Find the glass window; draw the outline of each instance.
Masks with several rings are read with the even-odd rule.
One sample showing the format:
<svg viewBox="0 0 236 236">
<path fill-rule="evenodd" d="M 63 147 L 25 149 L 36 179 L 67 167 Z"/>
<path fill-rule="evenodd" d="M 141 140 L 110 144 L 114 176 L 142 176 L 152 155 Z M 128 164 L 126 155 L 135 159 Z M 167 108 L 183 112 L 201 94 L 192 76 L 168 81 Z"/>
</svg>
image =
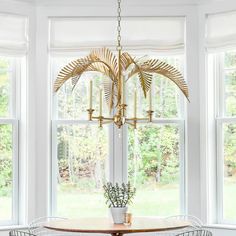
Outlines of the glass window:
<svg viewBox="0 0 236 236">
<path fill-rule="evenodd" d="M 94 81 L 93 92 L 93 106 L 97 113 L 99 102 L 98 90 L 102 83 L 102 76 L 97 73 L 87 73 L 81 77 L 79 82 L 72 92 L 71 80 L 67 81 L 53 97 L 54 102 L 53 109 L 53 130 L 52 134 L 53 146 L 53 189 L 53 214 L 69 217 L 88 216 L 102 216 L 107 215 L 107 209 L 103 195 L 102 184 L 108 180 L 108 175 L 112 177 L 114 166 L 109 170 L 109 161 L 112 157 L 110 152 L 120 137 L 110 137 L 112 126 L 104 125 L 102 129 L 98 128 L 97 122 L 88 122 L 87 112 L 88 104 L 88 86 L 90 79 Z M 137 194 L 131 207 L 132 211 L 135 215 L 152 215 L 166 216 L 172 214 L 178 214 L 183 211 L 182 198 L 184 191 L 184 129 L 182 101 L 179 90 L 174 83 L 161 76 L 155 76 L 153 83 L 153 107 L 155 114 L 153 124 L 137 124 L 137 131 L 130 127 L 122 134 L 127 136 L 128 179 L 137 189 Z M 138 95 L 138 117 L 145 117 L 149 100 L 144 98 L 139 85 L 138 78 L 134 77 L 127 82 L 127 104 L 132 108 L 127 110 L 127 115 L 132 118 L 134 90 L 136 87 Z M 72 58 L 63 59 L 55 56 L 52 60 L 52 76 L 54 81 L 61 67 L 69 62 Z M 183 55 L 161 58 L 183 71 Z M 108 107 L 104 105 L 104 116 L 109 116 Z M 148 206 L 146 201 L 148 197 L 150 199 Z M 125 176 L 124 171 L 120 170 Z"/>
<path fill-rule="evenodd" d="M 17 151 L 18 141 L 18 132 L 17 109 L 16 99 L 17 97 L 18 91 L 16 91 L 17 80 L 16 76 L 19 71 L 16 71 L 16 66 L 19 60 L 11 57 L 0 57 L 0 225 L 4 225 L 8 224 L 15 223 L 17 218 L 16 211 L 18 194 L 17 191 L 17 183 L 18 155 Z"/>
<path fill-rule="evenodd" d="M 217 178 L 218 194 L 217 196 L 218 200 L 218 219 L 219 223 L 236 223 L 236 212 L 235 208 L 236 188 L 235 184 L 236 178 L 236 51 L 227 51 L 225 52 L 212 54 L 209 58 L 213 63 L 214 67 L 213 69 L 215 77 L 216 87 L 215 97 L 216 105 L 217 140 L 217 152 L 218 180 Z"/>
<path fill-rule="evenodd" d="M 184 171 L 183 165 L 184 159 L 184 152 L 180 151 L 181 145 L 184 145 L 183 130 L 184 130 L 183 111 L 181 108 L 180 94 L 179 90 L 173 82 L 161 76 L 156 75 L 152 83 L 153 102 L 154 119 L 152 124 L 137 124 L 137 131 L 130 127 L 128 129 L 128 175 L 129 181 L 134 184 L 137 189 L 137 195 L 131 208 L 135 215 L 157 216 L 166 216 L 175 214 L 179 214 L 184 210 L 181 204 L 181 196 L 184 190 L 184 181 L 181 177 Z M 143 95 L 138 82 L 138 78 L 132 78 L 129 82 L 129 104 L 131 108 L 133 104 L 133 92 L 136 86 L 138 93 L 138 117 L 145 117 L 148 109 L 148 99 L 144 99 Z M 161 58 L 161 60 L 166 61 L 182 71 L 183 65 L 182 55 L 174 57 Z"/>
<path fill-rule="evenodd" d="M 235 187 L 236 179 L 236 122 L 234 123 L 224 123 L 222 127 L 223 131 L 223 146 L 224 166 L 223 197 L 223 215 L 224 219 L 236 222 L 236 208 L 234 207 L 235 203 L 236 195 L 236 185 Z"/>
<path fill-rule="evenodd" d="M 54 97 L 54 105 L 53 132 L 52 137 L 55 142 L 53 146 L 54 151 L 53 155 L 54 161 L 53 169 L 54 167 L 53 184 L 56 189 L 53 195 L 53 213 L 57 215 L 68 217 L 91 216 L 107 216 L 107 209 L 103 195 L 102 185 L 108 180 L 109 168 L 109 134 L 110 126 L 104 126 L 103 129 L 99 128 L 97 122 L 91 122 L 87 121 L 88 97 L 88 88 L 89 82 L 92 78 L 94 84 L 93 89 L 93 106 L 98 112 L 99 97 L 94 95 L 99 94 L 98 90 L 102 83 L 101 75 L 97 73 L 86 73 L 80 80 L 72 93 L 72 86 L 71 81 L 66 82 Z M 66 60 L 59 58 L 53 58 L 52 63 L 52 71 L 54 75 L 53 79 L 55 79 L 58 72 L 67 62 L 74 59 L 68 58 Z M 104 106 L 104 113 L 108 112 Z"/>
<path fill-rule="evenodd" d="M 129 137 L 128 144 L 128 171 L 129 179 L 137 189 L 137 194 L 134 200 L 134 204 L 131 206 L 132 211 L 135 215 L 150 216 L 162 216 L 175 215 L 181 213 L 180 204 L 180 156 L 179 147 L 180 137 L 179 128 L 177 124 L 169 125 L 154 124 L 152 125 L 139 125 L 137 130 L 129 129 L 128 136 Z"/>
</svg>

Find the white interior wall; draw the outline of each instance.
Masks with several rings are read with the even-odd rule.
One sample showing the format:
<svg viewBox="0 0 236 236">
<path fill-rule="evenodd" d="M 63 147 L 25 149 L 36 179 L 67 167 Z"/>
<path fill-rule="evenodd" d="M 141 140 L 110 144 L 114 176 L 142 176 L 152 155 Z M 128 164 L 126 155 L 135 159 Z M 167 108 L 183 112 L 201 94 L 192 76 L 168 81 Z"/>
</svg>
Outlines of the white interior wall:
<svg viewBox="0 0 236 236">
<path fill-rule="evenodd" d="M 66 1 L 66 6 L 64 1 L 57 0 L 48 1 L 44 0 L 40 1 L 24 0 L 26 1 L 13 1 L 0 0 L 0 11 L 26 15 L 29 17 L 30 43 L 30 48 L 28 58 L 29 65 L 28 86 L 28 106 L 29 114 L 27 114 L 28 126 L 28 142 L 27 175 L 31 177 L 27 179 L 27 183 L 24 187 L 26 191 L 26 199 L 21 203 L 22 209 L 27 209 L 22 220 L 21 224 L 36 217 L 48 214 L 49 194 L 50 144 L 50 106 L 48 72 L 48 50 L 47 46 L 48 38 L 48 17 L 53 16 L 116 16 L 116 2 L 108 0 L 97 1 L 93 0 L 84 1 L 80 0 L 76 1 Z M 206 183 L 209 177 L 206 173 L 209 168 L 207 158 L 208 152 L 206 143 L 208 138 L 207 127 L 207 105 L 205 74 L 206 70 L 205 63 L 205 51 L 204 32 L 205 14 L 215 12 L 225 11 L 236 9 L 236 4 L 232 1 L 228 0 L 228 5 L 221 1 L 200 1 L 201 6 L 197 0 L 189 1 L 182 0 L 168 1 L 159 1 L 149 0 L 144 2 L 140 0 L 124 0 L 123 15 L 128 16 L 186 16 L 187 22 L 186 28 L 187 50 L 187 75 L 190 92 L 190 98 L 191 102 L 188 106 L 188 112 L 187 123 L 188 133 L 193 135 L 187 137 L 188 153 L 188 169 L 192 171 L 187 173 L 187 202 L 188 214 L 196 215 L 206 223 L 211 223 L 209 215 L 210 210 L 209 207 L 212 200 L 208 191 L 209 187 Z M 236 228 L 213 226 L 215 235 L 224 235 L 226 236 L 235 235 Z M 25 182 L 25 176 L 22 176 L 21 184 Z M 0 235 L 6 235 L 7 231 L 3 230 Z M 44 173 L 40 170 L 46 170 Z"/>
</svg>

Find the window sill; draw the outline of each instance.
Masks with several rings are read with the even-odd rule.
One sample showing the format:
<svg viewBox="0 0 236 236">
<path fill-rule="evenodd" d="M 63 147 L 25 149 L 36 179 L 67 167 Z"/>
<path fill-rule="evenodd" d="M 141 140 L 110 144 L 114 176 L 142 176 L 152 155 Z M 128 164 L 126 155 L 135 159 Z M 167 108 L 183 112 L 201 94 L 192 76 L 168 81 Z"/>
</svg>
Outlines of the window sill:
<svg viewBox="0 0 236 236">
<path fill-rule="evenodd" d="M 7 231 L 15 229 L 20 230 L 27 229 L 28 227 L 29 226 L 21 225 L 10 225 L 6 226 L 0 226 L 0 231 Z"/>
<path fill-rule="evenodd" d="M 209 224 L 211 225 L 207 225 L 204 227 L 209 228 L 219 229 L 232 230 L 236 230 L 236 225 L 224 224 Z"/>
</svg>

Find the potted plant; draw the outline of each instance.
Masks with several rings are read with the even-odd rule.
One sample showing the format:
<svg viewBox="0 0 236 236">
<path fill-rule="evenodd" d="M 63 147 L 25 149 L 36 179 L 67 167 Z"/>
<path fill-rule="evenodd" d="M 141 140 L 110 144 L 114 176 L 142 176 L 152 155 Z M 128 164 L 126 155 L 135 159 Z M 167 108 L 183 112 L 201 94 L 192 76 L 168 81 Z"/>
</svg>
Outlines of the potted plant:
<svg viewBox="0 0 236 236">
<path fill-rule="evenodd" d="M 116 224 L 120 224 L 124 223 L 124 215 L 127 211 L 128 207 L 126 206 L 131 203 L 132 203 L 132 200 L 136 192 L 136 188 L 132 187 L 129 181 L 127 184 L 122 183 L 121 186 L 117 183 L 113 185 L 110 181 L 103 186 L 104 190 L 104 195 L 106 199 L 106 203 L 108 206 L 110 208 L 114 223 Z"/>
</svg>

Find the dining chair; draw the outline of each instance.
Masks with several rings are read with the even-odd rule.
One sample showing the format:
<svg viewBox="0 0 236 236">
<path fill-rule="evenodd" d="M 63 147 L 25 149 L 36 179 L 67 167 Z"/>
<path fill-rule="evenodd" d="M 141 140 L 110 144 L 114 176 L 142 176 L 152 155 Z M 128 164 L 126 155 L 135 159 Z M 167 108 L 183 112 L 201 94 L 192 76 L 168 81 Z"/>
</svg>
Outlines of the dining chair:
<svg viewBox="0 0 236 236">
<path fill-rule="evenodd" d="M 212 232 L 208 231 L 209 230 L 200 229 L 199 230 L 195 230 L 183 232 L 179 234 L 174 235 L 176 236 L 211 236 L 213 235 Z"/>
<path fill-rule="evenodd" d="M 194 216 L 190 215 L 173 215 L 175 216 L 170 216 L 165 219 L 176 219 L 190 222 L 190 226 L 186 228 L 184 228 L 184 231 L 186 231 L 186 229 L 201 229 L 203 226 L 203 222 L 198 218 Z"/>
<path fill-rule="evenodd" d="M 65 235 L 66 233 L 55 231 L 50 230 L 43 227 L 45 223 L 52 221 L 66 220 L 66 218 L 58 217 L 41 217 L 34 220 L 30 223 L 28 227 L 29 233 L 33 234 L 37 236 L 48 235 L 54 235 L 52 236 L 59 235 Z"/>
<path fill-rule="evenodd" d="M 158 233 L 158 236 L 173 236 L 179 233 L 182 233 L 188 231 L 201 229 L 203 226 L 203 225 L 202 221 L 198 218 L 194 216 L 190 215 L 176 215 L 172 216 L 166 217 L 166 219 L 176 219 L 190 222 L 190 226 L 185 228 L 171 231 L 166 232 Z"/>
<path fill-rule="evenodd" d="M 12 230 L 9 232 L 9 236 L 37 236 L 29 232 L 18 230 Z"/>
</svg>

